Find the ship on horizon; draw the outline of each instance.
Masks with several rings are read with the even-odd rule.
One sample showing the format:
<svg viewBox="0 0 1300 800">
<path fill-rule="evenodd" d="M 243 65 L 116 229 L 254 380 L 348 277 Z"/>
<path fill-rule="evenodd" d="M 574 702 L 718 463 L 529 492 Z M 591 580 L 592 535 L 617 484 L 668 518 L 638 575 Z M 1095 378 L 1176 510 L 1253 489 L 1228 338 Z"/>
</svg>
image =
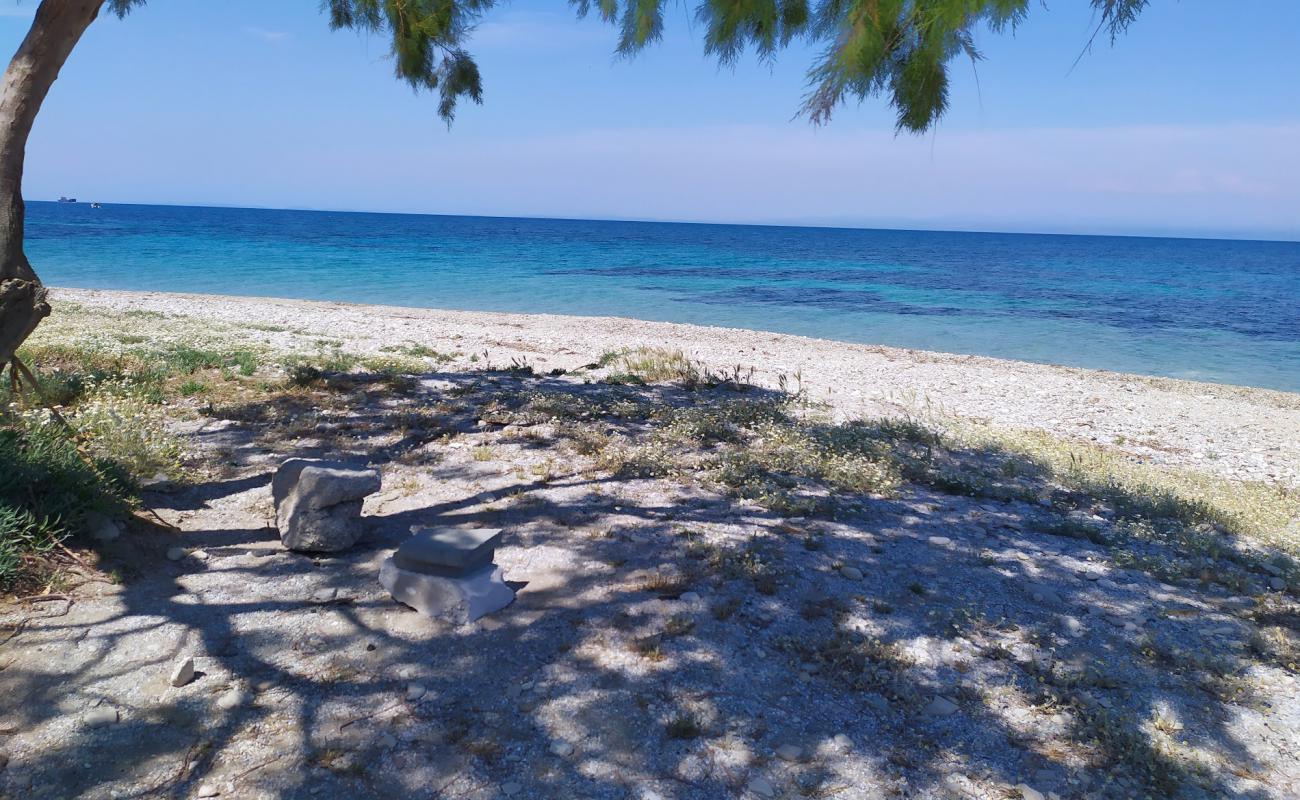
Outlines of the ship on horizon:
<svg viewBox="0 0 1300 800">
<path fill-rule="evenodd" d="M 60 196 L 57 202 L 62 203 L 76 203 L 78 199 L 74 198 L 70 198 L 65 196 Z"/>
</svg>

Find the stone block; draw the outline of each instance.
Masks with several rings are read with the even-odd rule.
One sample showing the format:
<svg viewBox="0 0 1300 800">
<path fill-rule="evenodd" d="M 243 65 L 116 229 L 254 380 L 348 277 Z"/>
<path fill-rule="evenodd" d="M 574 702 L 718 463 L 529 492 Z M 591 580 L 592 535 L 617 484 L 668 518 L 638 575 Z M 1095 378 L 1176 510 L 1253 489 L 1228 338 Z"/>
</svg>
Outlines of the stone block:
<svg viewBox="0 0 1300 800">
<path fill-rule="evenodd" d="M 409 571 L 441 575 L 456 576 L 478 571 L 492 562 L 495 549 L 503 535 L 501 529 L 473 529 L 412 526 L 410 538 L 403 542 L 394 555 L 394 562 L 400 567 Z"/>
<path fill-rule="evenodd" d="M 403 569 L 390 557 L 383 562 L 379 576 L 380 583 L 397 600 L 431 617 L 445 620 L 454 624 L 464 624 L 501 609 L 513 601 L 515 594 L 504 582 L 502 568 L 490 563 L 484 567 L 459 577 L 431 574 Z"/>
<path fill-rule="evenodd" d="M 381 482 L 379 470 L 338 462 L 310 459 L 289 459 L 281 465 L 272 480 L 272 494 L 276 512 L 276 523 L 283 543 L 288 549 L 313 552 L 343 550 L 355 544 L 362 532 L 359 520 L 364 497 L 379 490 Z"/>
</svg>

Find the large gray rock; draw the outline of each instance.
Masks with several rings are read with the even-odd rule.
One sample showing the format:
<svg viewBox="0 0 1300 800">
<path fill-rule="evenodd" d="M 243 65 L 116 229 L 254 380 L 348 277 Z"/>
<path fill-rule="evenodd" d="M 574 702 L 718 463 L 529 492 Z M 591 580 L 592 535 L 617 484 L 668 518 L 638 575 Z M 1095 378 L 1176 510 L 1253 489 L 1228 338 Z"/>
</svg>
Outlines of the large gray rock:
<svg viewBox="0 0 1300 800">
<path fill-rule="evenodd" d="M 379 470 L 345 463 L 312 459 L 291 459 L 281 464 L 272 481 L 272 492 L 276 513 L 276 522 L 283 545 L 292 550 L 314 552 L 343 550 L 355 544 L 363 532 L 359 520 L 364 497 L 379 490 L 381 483 Z"/>
<path fill-rule="evenodd" d="M 445 620 L 454 624 L 464 624 L 505 607 L 514 599 L 514 591 L 504 582 L 501 568 L 492 564 L 458 578 L 403 569 L 390 557 L 383 562 L 379 577 L 380 583 L 399 601 L 429 616 Z"/>
</svg>

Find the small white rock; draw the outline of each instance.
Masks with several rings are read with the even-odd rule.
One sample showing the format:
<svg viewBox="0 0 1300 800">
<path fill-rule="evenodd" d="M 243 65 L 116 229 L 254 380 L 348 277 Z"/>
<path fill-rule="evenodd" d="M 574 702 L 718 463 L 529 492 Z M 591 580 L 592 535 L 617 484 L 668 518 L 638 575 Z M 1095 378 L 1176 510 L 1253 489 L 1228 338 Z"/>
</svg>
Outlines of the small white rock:
<svg viewBox="0 0 1300 800">
<path fill-rule="evenodd" d="M 923 710 L 926 715 L 936 717 L 946 717 L 956 712 L 958 708 L 957 704 L 945 697 L 941 696 L 936 696 L 927 704 Z"/>
<path fill-rule="evenodd" d="M 116 521 L 102 514 L 93 512 L 87 515 L 86 523 L 91 535 L 95 540 L 103 542 L 112 541 L 118 538 L 122 532 L 121 525 Z"/>
<path fill-rule="evenodd" d="M 747 788 L 753 794 L 763 798 L 774 798 L 777 792 L 770 782 L 761 777 L 756 777 L 750 781 Z"/>
<path fill-rule="evenodd" d="M 424 696 L 427 692 L 426 688 L 420 684 L 412 683 L 406 688 L 406 700 L 417 700 Z"/>
<path fill-rule="evenodd" d="M 1022 783 L 1014 787 L 1023 800 L 1045 800 L 1044 795 L 1026 784 Z"/>
<path fill-rule="evenodd" d="M 103 706 L 104 707 L 95 708 L 85 713 L 82 718 L 84 724 L 89 727 L 101 727 L 107 725 L 113 724 L 119 721 L 119 715 L 117 710 L 111 707 Z"/>
<path fill-rule="evenodd" d="M 575 748 L 571 743 L 560 741 L 552 745 L 551 752 L 560 757 L 567 757 L 573 754 Z"/>
<path fill-rule="evenodd" d="M 220 790 L 212 784 L 204 783 L 199 786 L 196 792 L 196 797 L 201 798 L 206 798 L 218 796 L 220 795 Z"/>
<path fill-rule="evenodd" d="M 178 561 L 184 558 L 186 554 L 186 548 L 179 546 L 173 546 L 166 551 L 166 558 L 171 561 Z"/>
<path fill-rule="evenodd" d="M 785 744 L 780 746 L 776 750 L 776 754 L 781 760 L 789 762 L 796 762 L 800 760 L 803 754 L 803 750 L 800 746 L 792 744 Z"/>
<path fill-rule="evenodd" d="M 248 698 L 246 694 L 239 689 L 231 689 L 219 697 L 216 702 L 217 707 L 222 710 L 232 710 L 246 704 Z"/>
<path fill-rule="evenodd" d="M 186 685 L 192 681 L 195 676 L 194 661 L 192 657 L 186 657 L 177 663 L 171 675 L 169 683 L 173 687 L 181 687 Z"/>
<path fill-rule="evenodd" d="M 861 570 L 855 567 L 846 565 L 841 567 L 839 571 L 842 577 L 854 581 L 859 581 L 863 579 L 863 574 Z"/>
</svg>

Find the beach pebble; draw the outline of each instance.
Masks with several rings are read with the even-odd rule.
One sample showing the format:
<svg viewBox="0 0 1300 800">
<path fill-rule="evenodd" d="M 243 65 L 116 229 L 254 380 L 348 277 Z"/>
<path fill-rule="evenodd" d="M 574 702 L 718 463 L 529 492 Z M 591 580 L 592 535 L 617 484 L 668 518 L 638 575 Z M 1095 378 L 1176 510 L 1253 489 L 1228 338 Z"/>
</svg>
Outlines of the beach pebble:
<svg viewBox="0 0 1300 800">
<path fill-rule="evenodd" d="M 173 546 L 166 551 L 166 558 L 171 561 L 178 561 L 184 558 L 186 554 L 186 548 L 179 546 Z"/>
<path fill-rule="evenodd" d="M 859 581 L 863 579 L 863 574 L 861 570 L 855 567 L 846 565 L 841 567 L 839 571 L 843 578 L 854 581 Z"/>
<path fill-rule="evenodd" d="M 100 727 L 113 724 L 119 721 L 119 715 L 117 710 L 110 707 L 105 706 L 88 710 L 82 717 L 83 723 L 88 727 Z"/>
<path fill-rule="evenodd" d="M 764 778 L 760 777 L 756 777 L 749 782 L 747 787 L 749 792 L 759 797 L 766 798 L 772 798 L 776 796 L 776 791 L 772 784 Z"/>
<path fill-rule="evenodd" d="M 951 715 L 957 711 L 958 707 L 956 703 L 948 698 L 941 696 L 936 696 L 924 707 L 923 711 L 927 716 L 936 717 L 946 717 Z"/>
<path fill-rule="evenodd" d="M 553 744 L 550 749 L 553 754 L 562 757 L 567 757 L 573 754 L 575 748 L 571 743 L 560 741 Z"/>
<path fill-rule="evenodd" d="M 248 696 L 241 690 L 236 688 L 228 691 L 220 696 L 216 702 L 217 707 L 222 710 L 232 710 L 246 704 L 248 700 Z"/>
<path fill-rule="evenodd" d="M 192 657 L 186 657 L 176 664 L 170 677 L 169 682 L 172 687 L 181 687 L 191 682 L 195 676 L 194 661 Z"/>
<path fill-rule="evenodd" d="M 1045 800 L 1044 795 L 1026 784 L 1022 783 L 1016 786 L 1015 789 L 1019 794 L 1021 800 Z"/>
<path fill-rule="evenodd" d="M 85 524 L 91 535 L 95 540 L 103 542 L 113 541 L 121 535 L 122 531 L 121 525 L 117 521 L 97 512 L 91 512 L 86 515 Z"/>
<path fill-rule="evenodd" d="M 803 754 L 803 750 L 800 746 L 792 744 L 783 744 L 776 749 L 776 754 L 781 760 L 789 762 L 796 762 L 800 760 Z"/>
</svg>

